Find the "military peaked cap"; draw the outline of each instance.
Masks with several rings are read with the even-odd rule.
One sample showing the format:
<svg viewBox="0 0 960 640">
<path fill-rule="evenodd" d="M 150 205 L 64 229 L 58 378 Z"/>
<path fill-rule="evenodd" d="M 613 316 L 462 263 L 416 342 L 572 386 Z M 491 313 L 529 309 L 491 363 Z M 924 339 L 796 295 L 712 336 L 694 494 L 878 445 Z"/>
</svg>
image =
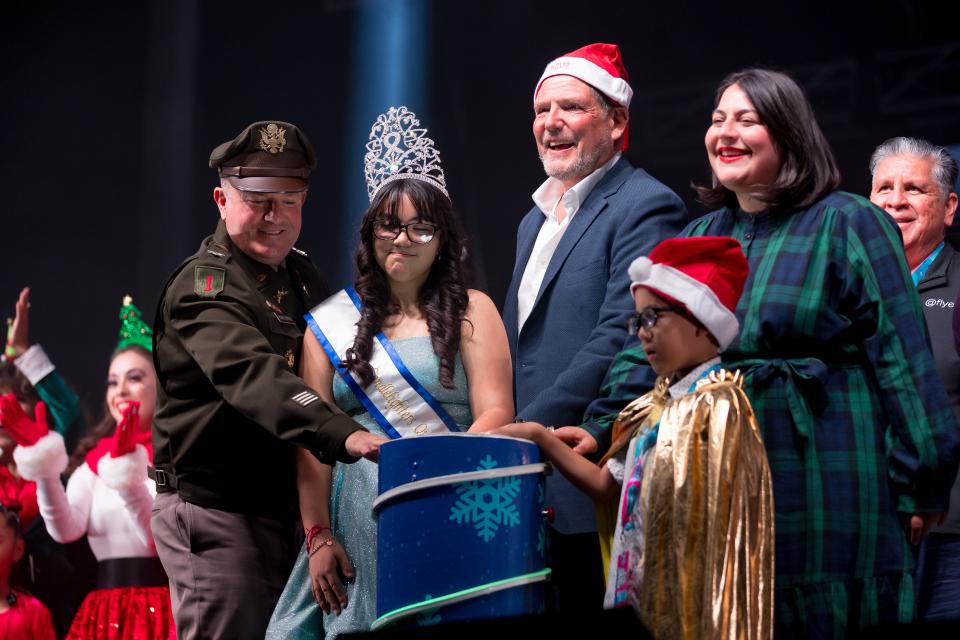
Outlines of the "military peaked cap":
<svg viewBox="0 0 960 640">
<path fill-rule="evenodd" d="M 312 168 L 316 167 L 316 156 L 313 146 L 302 131 L 295 125 L 279 121 L 260 121 L 249 125 L 235 138 L 216 147 L 210 155 L 209 166 L 218 170 L 220 176 L 226 178 L 237 188 L 244 191 L 283 192 L 304 191 L 307 187 L 307 178 Z"/>
</svg>

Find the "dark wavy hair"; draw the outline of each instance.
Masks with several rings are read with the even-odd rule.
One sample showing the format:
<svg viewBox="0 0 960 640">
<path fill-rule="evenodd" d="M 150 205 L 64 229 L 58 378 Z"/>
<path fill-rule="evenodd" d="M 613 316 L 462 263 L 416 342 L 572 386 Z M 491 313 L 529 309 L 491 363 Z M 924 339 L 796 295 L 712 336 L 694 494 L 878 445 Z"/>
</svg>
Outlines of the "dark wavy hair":
<svg viewBox="0 0 960 640">
<path fill-rule="evenodd" d="M 775 183 L 768 185 L 758 185 L 751 196 L 771 208 L 796 209 L 807 207 L 837 188 L 840 183 L 840 174 L 833 153 L 816 120 L 812 106 L 801 87 L 789 76 L 780 72 L 757 68 L 750 68 L 730 74 L 722 81 L 715 94 L 714 107 L 718 105 L 724 92 L 736 83 L 748 96 L 781 156 L 781 166 Z M 693 185 L 701 202 L 710 207 L 736 206 L 737 202 L 735 194 L 718 182 L 714 173 L 711 187 Z"/>
<path fill-rule="evenodd" d="M 5 361 L 0 363 L 0 395 L 11 393 L 15 395 L 18 401 L 25 403 L 31 408 L 30 412 L 32 415 L 33 408 L 39 401 L 39 397 L 33 386 L 25 376 L 17 369 L 13 363 Z"/>
<path fill-rule="evenodd" d="M 396 220 L 404 196 L 409 198 L 422 220 L 436 224 L 438 231 L 432 242 L 440 242 L 437 257 L 418 295 L 418 306 L 426 319 L 434 352 L 439 357 L 439 381 L 445 388 L 454 389 L 455 358 L 459 349 L 462 323 L 465 319 L 468 297 L 464 274 L 465 238 L 451 201 L 437 188 L 420 180 L 404 179 L 391 182 L 381 189 L 363 216 L 360 228 L 360 244 L 355 257 L 356 271 L 354 286 L 362 302 L 362 309 L 354 343 L 346 352 L 342 366 L 359 377 L 363 387 L 371 384 L 376 376 L 369 362 L 376 334 L 382 330 L 384 319 L 400 310 L 392 299 L 388 278 L 377 262 L 374 246 L 373 225 L 376 219 Z"/>
<path fill-rule="evenodd" d="M 71 456 L 65 474 L 69 475 L 84 463 L 87 453 L 95 447 L 102 438 L 112 435 L 118 424 L 110 413 L 109 408 L 106 404 L 106 399 L 104 399 L 104 410 L 102 419 L 84 432 Z M 148 362 L 153 363 L 152 353 L 138 345 L 132 344 L 112 352 L 110 363 L 119 355 L 126 352 L 135 352 L 146 358 Z"/>
<path fill-rule="evenodd" d="M 13 532 L 15 540 L 22 538 L 22 527 L 20 519 L 20 514 L 21 508 L 18 506 L 0 504 L 0 521 L 4 522 Z"/>
</svg>

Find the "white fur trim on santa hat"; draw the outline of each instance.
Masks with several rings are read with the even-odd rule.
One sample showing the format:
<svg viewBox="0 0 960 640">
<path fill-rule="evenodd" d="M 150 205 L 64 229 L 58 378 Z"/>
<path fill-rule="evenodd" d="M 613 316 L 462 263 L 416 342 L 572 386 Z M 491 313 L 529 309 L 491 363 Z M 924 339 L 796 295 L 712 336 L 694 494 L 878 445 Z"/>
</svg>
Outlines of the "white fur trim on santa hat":
<svg viewBox="0 0 960 640">
<path fill-rule="evenodd" d="M 145 447 L 138 444 L 133 451 L 115 458 L 109 453 L 101 457 L 97 465 L 97 473 L 105 485 L 112 489 L 119 491 L 129 490 L 143 484 L 147 478 L 148 458 Z"/>
<path fill-rule="evenodd" d="M 633 93 L 632 88 L 624 79 L 615 77 L 607 71 L 585 58 L 564 56 L 556 59 L 548 64 L 536 86 L 534 94 L 535 99 L 540 87 L 546 78 L 557 75 L 569 75 L 579 79 L 592 86 L 618 104 L 629 108 Z"/>
<path fill-rule="evenodd" d="M 735 315 L 721 302 L 712 289 L 703 283 L 672 267 L 662 264 L 653 264 L 646 256 L 636 258 L 627 270 L 631 278 L 631 294 L 640 286 L 646 286 L 656 290 L 684 304 L 689 312 L 707 328 L 717 341 L 721 352 L 729 346 L 739 333 L 739 323 Z"/>
<path fill-rule="evenodd" d="M 57 477 L 66 469 L 68 458 L 63 438 L 59 433 L 52 431 L 30 446 L 18 446 L 13 452 L 13 456 L 19 475 L 28 481 L 36 481 L 44 478 Z"/>
</svg>

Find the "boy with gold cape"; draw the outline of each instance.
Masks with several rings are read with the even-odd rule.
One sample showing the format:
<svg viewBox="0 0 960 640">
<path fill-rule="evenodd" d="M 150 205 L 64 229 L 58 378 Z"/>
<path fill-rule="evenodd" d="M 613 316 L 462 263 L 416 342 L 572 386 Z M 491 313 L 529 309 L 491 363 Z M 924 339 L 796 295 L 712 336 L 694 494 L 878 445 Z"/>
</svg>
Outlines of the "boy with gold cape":
<svg viewBox="0 0 960 640">
<path fill-rule="evenodd" d="M 610 449 L 597 466 L 570 450 L 564 442 L 536 423 L 511 424 L 497 433 L 533 439 L 565 476 L 600 503 L 620 492 L 604 605 L 608 608 L 630 604 L 655 638 L 769 638 L 772 632 L 774 559 L 773 497 L 770 472 L 759 428 L 738 374 L 719 369 L 719 353 L 735 339 L 740 328 L 734 314 L 749 268 L 738 241 L 724 237 L 668 239 L 631 264 L 630 273 L 637 314 L 631 318 L 630 330 L 638 334 L 648 362 L 658 375 L 655 389 L 631 402 L 617 417 Z"/>
</svg>

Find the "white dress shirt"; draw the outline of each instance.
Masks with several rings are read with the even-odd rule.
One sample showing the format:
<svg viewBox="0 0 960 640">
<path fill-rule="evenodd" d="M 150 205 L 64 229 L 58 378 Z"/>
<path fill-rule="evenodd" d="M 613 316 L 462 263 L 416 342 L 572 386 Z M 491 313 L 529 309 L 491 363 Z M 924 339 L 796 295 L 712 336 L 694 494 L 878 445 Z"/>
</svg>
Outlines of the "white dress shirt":
<svg viewBox="0 0 960 640">
<path fill-rule="evenodd" d="M 518 332 L 521 331 L 532 310 L 551 259 L 570 222 L 590 193 L 596 185 L 621 157 L 621 153 L 616 153 L 611 159 L 565 192 L 561 181 L 552 177 L 547 179 L 532 195 L 534 202 L 544 215 L 546 219 L 540 229 L 531 254 L 526 265 L 518 290 Z M 556 212 L 561 200 L 567 213 L 563 221 L 558 221 Z"/>
</svg>

